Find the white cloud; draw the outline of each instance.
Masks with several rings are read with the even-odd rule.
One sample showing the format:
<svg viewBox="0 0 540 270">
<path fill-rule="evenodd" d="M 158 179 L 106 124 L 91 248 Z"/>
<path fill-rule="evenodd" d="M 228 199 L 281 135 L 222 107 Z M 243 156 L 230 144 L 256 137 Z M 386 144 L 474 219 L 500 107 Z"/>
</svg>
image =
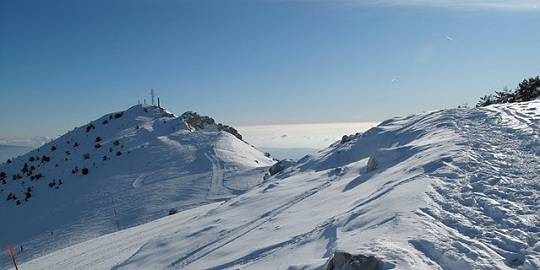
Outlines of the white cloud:
<svg viewBox="0 0 540 270">
<path fill-rule="evenodd" d="M 342 2 L 358 5 L 368 5 L 391 6 L 426 6 L 447 8 L 470 9 L 488 9 L 511 10 L 530 10 L 535 9 L 540 4 L 540 0 L 454 0 L 450 1 L 446 0 L 343 0 Z"/>
<path fill-rule="evenodd" d="M 41 146 L 55 139 L 54 137 L 44 136 L 33 136 L 35 137 L 27 138 L 1 138 L 0 140 L 0 144 L 3 145 L 21 146 L 26 147 L 36 148 Z"/>
<path fill-rule="evenodd" d="M 238 126 L 236 127 L 245 140 L 249 143 L 257 147 L 288 148 L 309 148 L 324 149 L 334 142 L 340 140 L 343 135 L 348 135 L 364 131 L 379 124 L 374 122 L 366 123 L 342 123 L 320 124 L 274 125 L 250 126 Z"/>
</svg>

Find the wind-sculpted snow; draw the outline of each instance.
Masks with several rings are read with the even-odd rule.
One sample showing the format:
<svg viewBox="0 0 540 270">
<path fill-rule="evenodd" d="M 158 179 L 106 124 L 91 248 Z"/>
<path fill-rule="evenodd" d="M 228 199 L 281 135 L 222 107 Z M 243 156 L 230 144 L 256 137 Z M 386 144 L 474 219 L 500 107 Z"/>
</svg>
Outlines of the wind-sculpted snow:
<svg viewBox="0 0 540 270">
<path fill-rule="evenodd" d="M 352 136 L 315 155 L 306 157 L 291 166 L 287 166 L 254 188 L 219 205 L 192 209 L 190 221 L 169 217 L 100 238 L 93 241 L 129 244 L 130 248 L 115 251 L 86 242 L 34 260 L 23 265 L 24 269 L 73 269 L 84 269 L 92 261 L 100 269 L 324 269 L 333 254 L 348 253 L 364 259 L 374 255 L 381 269 L 540 269 L 540 182 L 539 135 L 540 101 L 526 103 L 494 106 L 478 109 L 457 109 L 437 111 L 391 119 L 363 134 Z M 130 240 L 149 228 L 156 231 L 156 235 L 145 234 L 138 243 Z M 210 161 L 212 167 L 220 176 L 222 167 Z"/>
</svg>

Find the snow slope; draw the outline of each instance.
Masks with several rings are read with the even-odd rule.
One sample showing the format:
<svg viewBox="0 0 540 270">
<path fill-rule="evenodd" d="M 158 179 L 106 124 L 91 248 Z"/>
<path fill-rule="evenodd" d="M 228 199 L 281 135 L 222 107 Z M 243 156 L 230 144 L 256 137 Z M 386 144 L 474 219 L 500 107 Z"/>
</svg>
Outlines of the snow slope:
<svg viewBox="0 0 540 270">
<path fill-rule="evenodd" d="M 213 119 L 189 112 L 177 117 L 161 108 L 150 106 L 137 105 L 125 111 L 107 115 L 84 126 L 80 127 L 41 147 L 8 163 L 1 164 L 0 169 L 6 176 L 2 179 L 0 207 L 0 243 L 4 248 L 9 242 L 18 249 L 21 244 L 25 249 L 19 256 L 22 261 L 98 236 L 137 225 L 166 216 L 171 208 L 181 210 L 233 197 L 263 182 L 267 169 L 274 161 L 240 139 L 240 135 L 230 127 L 215 123 Z M 0 267 L 10 264 L 9 254 L 2 252 L 0 256 Z"/>
<path fill-rule="evenodd" d="M 292 269 L 325 269 L 326 262 L 338 250 L 354 254 L 373 255 L 379 260 L 381 269 L 540 269 L 540 182 L 540 137 L 540 100 L 527 103 L 499 105 L 478 109 L 458 109 L 435 111 L 388 120 L 361 135 L 354 135 L 312 156 L 307 156 L 254 188 L 225 202 L 197 208 L 73 246 L 25 263 L 20 269 Z"/>
</svg>

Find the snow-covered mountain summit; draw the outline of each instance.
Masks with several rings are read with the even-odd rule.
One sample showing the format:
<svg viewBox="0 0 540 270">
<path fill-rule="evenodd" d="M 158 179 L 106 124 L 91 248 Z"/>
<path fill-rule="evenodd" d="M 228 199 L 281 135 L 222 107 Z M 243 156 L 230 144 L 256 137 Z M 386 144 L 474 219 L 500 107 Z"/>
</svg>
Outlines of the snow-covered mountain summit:
<svg viewBox="0 0 540 270">
<path fill-rule="evenodd" d="M 540 174 L 540 100 L 525 103 L 494 105 L 483 108 L 443 110 L 390 119 L 365 133 L 349 136 L 315 155 L 305 157 L 297 162 L 283 162 L 265 182 L 225 202 L 205 205 L 135 227 L 93 239 L 30 261 L 22 265 L 26 269 L 314 269 L 346 269 L 343 264 L 369 266 L 364 269 L 540 269 L 540 185 L 538 181 Z M 336 252 L 343 254 L 329 262 Z M 361 254 L 356 260 L 347 254 Z"/>
<path fill-rule="evenodd" d="M 217 123 L 211 118 L 190 111 L 178 117 L 162 108 L 152 106 L 136 105 L 125 111 L 109 114 L 73 130 L 53 141 L 20 157 L 0 164 L 1 187 L 0 214 L 1 225 L 0 244 L 4 246 L 9 242 L 15 245 L 27 246 L 27 255 L 34 249 L 47 252 L 41 245 L 49 246 L 53 250 L 59 247 L 165 216 L 173 209 L 180 210 L 215 201 L 226 199 L 243 192 L 262 182 L 267 168 L 275 162 L 245 142 L 234 128 Z"/>
</svg>

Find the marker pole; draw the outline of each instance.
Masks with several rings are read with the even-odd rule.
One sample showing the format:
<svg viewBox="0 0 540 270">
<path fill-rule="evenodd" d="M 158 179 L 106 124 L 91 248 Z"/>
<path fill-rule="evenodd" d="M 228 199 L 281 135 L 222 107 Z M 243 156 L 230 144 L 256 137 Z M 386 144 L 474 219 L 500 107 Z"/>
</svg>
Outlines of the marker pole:
<svg viewBox="0 0 540 270">
<path fill-rule="evenodd" d="M 12 248 L 10 244 L 8 244 L 8 249 L 13 261 L 13 263 L 15 267 L 16 270 L 18 270 L 18 266 L 17 266 L 14 254 Z"/>
</svg>

